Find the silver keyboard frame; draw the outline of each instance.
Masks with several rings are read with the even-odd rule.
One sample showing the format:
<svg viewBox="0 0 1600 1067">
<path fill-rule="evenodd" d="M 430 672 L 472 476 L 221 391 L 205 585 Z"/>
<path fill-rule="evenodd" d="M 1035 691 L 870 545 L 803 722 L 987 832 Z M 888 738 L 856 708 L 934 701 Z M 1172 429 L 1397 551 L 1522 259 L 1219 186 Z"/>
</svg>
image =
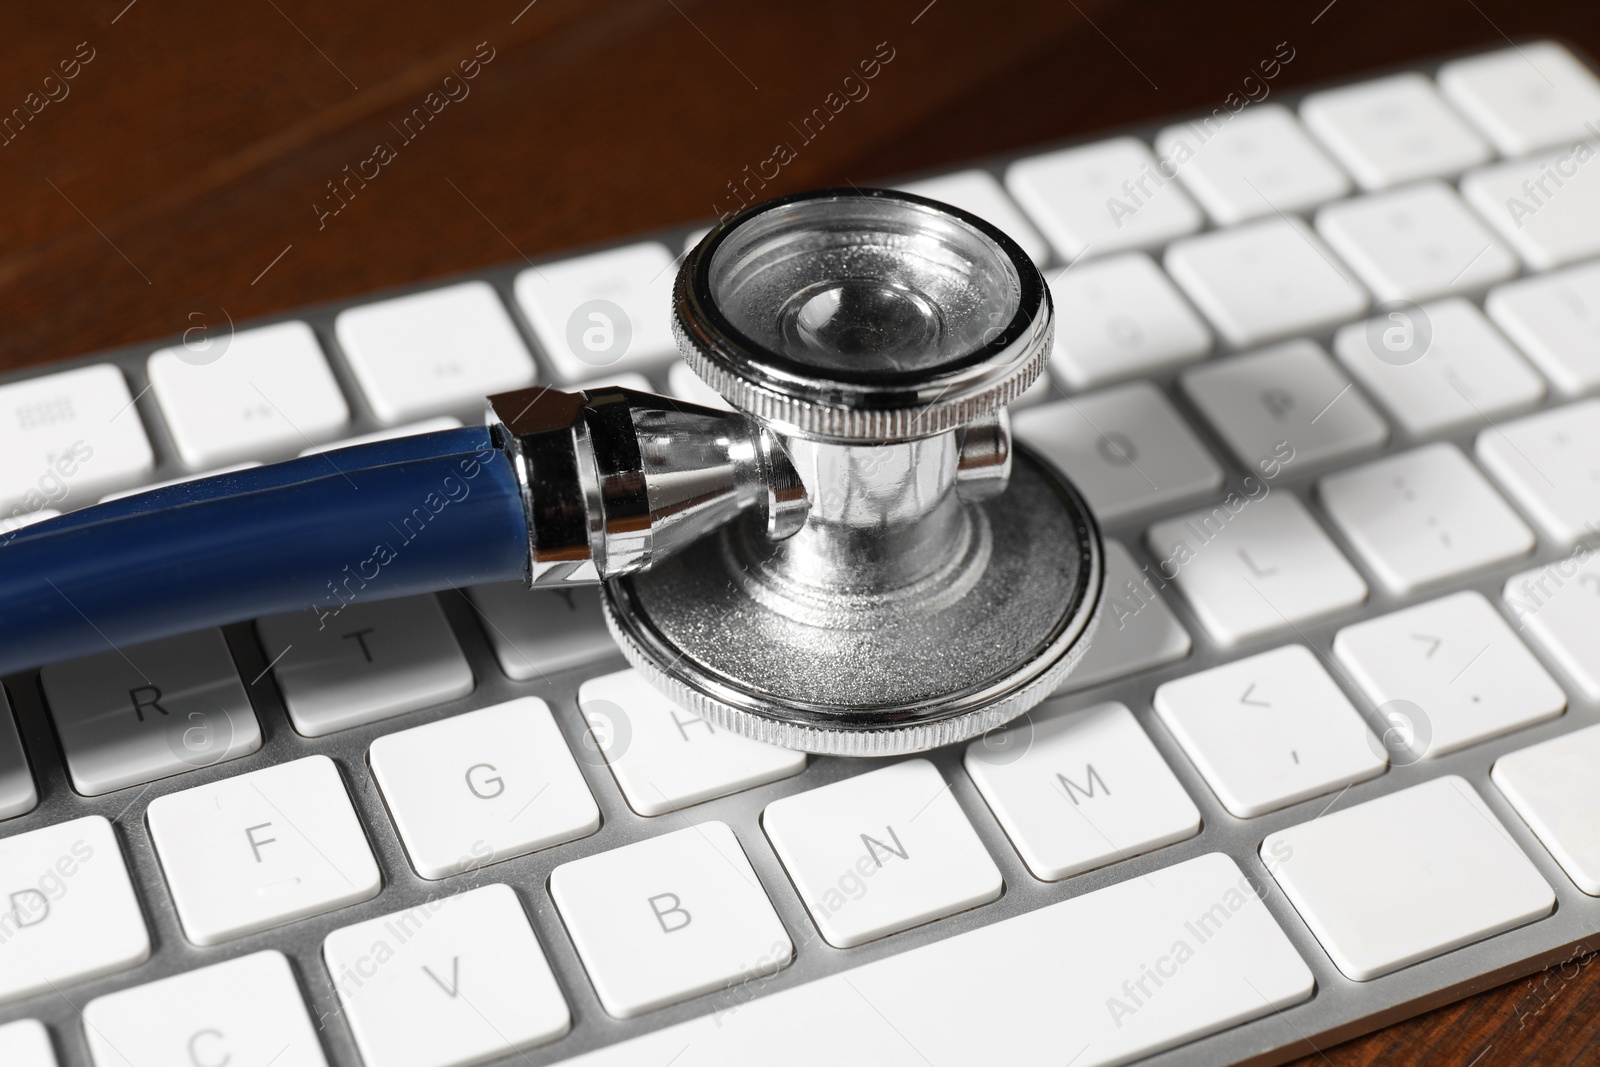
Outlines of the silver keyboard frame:
<svg viewBox="0 0 1600 1067">
<path fill-rule="evenodd" d="M 537 1067 L 1011 917 L 1207 853 L 1222 851 L 1238 862 L 1317 979 L 1310 1000 L 1141 1061 L 1153 1065 L 1278 1064 L 1600 949 L 1600 899 L 1582 894 L 1488 778 L 1500 755 L 1600 722 L 1600 711 L 1531 640 L 1528 646 L 1568 693 L 1568 711 L 1556 718 L 1437 759 L 1389 770 L 1377 778 L 1249 820 L 1230 815 L 1151 709 L 1152 693 L 1161 683 L 1294 641 L 1308 643 L 1327 663 L 1337 629 L 1462 588 L 1480 591 L 1516 626 L 1499 593 L 1508 576 L 1568 555 L 1541 534 L 1532 557 L 1407 598 L 1390 595 L 1328 518 L 1311 489 L 1315 480 L 1340 466 L 1296 473 L 1290 465 L 1273 489 L 1296 494 L 1366 579 L 1371 593 L 1365 605 L 1273 637 L 1221 650 L 1178 594 L 1162 594 L 1194 641 L 1188 659 L 1055 699 L 1079 708 L 1114 699 L 1128 705 L 1202 813 L 1202 832 L 1188 840 L 1059 882 L 1040 882 L 1027 869 L 961 765 L 962 745 L 929 753 L 1005 877 L 1005 893 L 994 903 L 854 948 L 839 950 L 823 942 L 759 824 L 766 803 L 893 762 L 814 756 L 802 775 L 660 816 L 645 818 L 630 811 L 608 769 L 579 762 L 602 813 L 602 827 L 586 838 L 432 883 L 413 871 L 367 764 L 367 749 L 378 736 L 529 694 L 547 700 L 575 750 L 583 733 L 575 696 L 582 680 L 626 667 L 621 655 L 540 681 L 514 682 L 503 674 L 469 600 L 452 592 L 439 596 L 478 682 L 466 698 L 319 739 L 303 738 L 292 729 L 250 622 L 223 628 L 260 723 L 263 747 L 247 757 L 95 798 L 73 792 L 34 670 L 4 679 L 41 796 L 33 812 L 0 823 L 0 838 L 95 813 L 113 820 L 150 929 L 153 956 L 137 968 L 0 1006 L 0 1024 L 31 1017 L 47 1024 L 62 1067 L 92 1067 L 79 1012 L 98 996 L 269 948 L 288 956 L 331 1065 L 361 1065 L 321 955 L 322 941 L 335 929 L 489 883 L 508 882 L 518 894 L 572 1009 L 572 1031 L 555 1043 L 494 1062 Z M 1556 892 L 1556 911 L 1544 919 L 1365 983 L 1341 975 L 1267 871 L 1256 850 L 1269 833 L 1447 774 L 1469 780 Z M 732 826 L 797 948 L 794 961 L 779 974 L 624 1021 L 604 1013 L 547 891 L 554 866 L 709 819 Z M 155 797 L 316 753 L 338 763 L 383 874 L 384 888 L 375 899 L 208 948 L 194 947 L 183 935 L 150 839 L 144 809 Z M 351 435 L 380 428 L 348 370 L 333 331 L 333 317 L 347 306 L 477 278 L 495 287 L 543 369 L 541 355 L 511 290 L 521 262 L 253 321 L 251 327 L 293 318 L 311 324 L 352 409 Z M 53 363 L 4 377 L 8 382 L 102 362 L 119 366 L 137 395 L 148 384 L 144 359 L 171 338 Z M 1174 382 L 1180 370 L 1151 377 L 1227 471 L 1226 491 L 1248 473 Z M 152 395 L 144 393 L 136 402 L 159 462 L 151 480 L 185 475 Z M 1147 141 L 1177 116 L 976 162 L 999 177 L 1011 160 L 1130 133 Z M 1124 543 L 1138 564 L 1154 563 L 1142 535 L 1155 520 L 1201 506 L 1195 503 L 1106 525 L 1103 533 Z M 1406 71 L 1434 74 L 1446 56 L 1270 96 L 1293 107 L 1309 92 Z M 655 238 L 677 253 L 702 223 L 641 234 L 596 249 Z M 1389 418 L 1389 444 L 1357 463 L 1421 444 Z M 1328 671 L 1370 722 L 1373 705 L 1335 668 Z M 1473 430 L 1425 440 L 1450 440 L 1472 455 Z M 645 372 L 663 388 L 668 363 Z M 455 412 L 468 423 L 481 420 L 480 409 Z M 1234 351 L 1219 340 L 1207 360 Z M 1328 350 L 1333 330 L 1310 336 Z M 973 1026 L 1006 1025 L 993 1019 L 973 1019 Z"/>
</svg>

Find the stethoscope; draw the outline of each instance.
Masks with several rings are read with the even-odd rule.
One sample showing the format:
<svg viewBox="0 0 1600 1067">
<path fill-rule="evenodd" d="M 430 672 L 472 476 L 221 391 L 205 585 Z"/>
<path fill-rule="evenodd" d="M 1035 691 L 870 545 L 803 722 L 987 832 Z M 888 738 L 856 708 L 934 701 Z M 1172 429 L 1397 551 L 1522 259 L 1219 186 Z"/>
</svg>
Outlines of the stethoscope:
<svg viewBox="0 0 1600 1067">
<path fill-rule="evenodd" d="M 1014 719 L 1056 690 L 1087 648 L 1102 586 L 1103 558 L 1096 523 L 1068 480 L 1012 441 L 1005 410 L 1042 372 L 1051 352 L 1052 300 L 1033 261 L 999 229 L 968 213 L 909 193 L 848 189 L 777 198 L 725 219 L 686 256 L 673 291 L 674 331 L 687 364 L 735 409 L 727 412 L 623 388 L 519 390 L 490 397 L 488 425 L 369 444 L 153 490 L 20 529 L 0 550 L 0 674 L 208 626 L 309 608 L 327 623 L 349 604 L 519 578 L 540 589 L 600 583 L 609 627 L 628 662 L 673 700 L 717 725 L 785 747 L 858 756 L 912 752 L 969 738 Z"/>
</svg>

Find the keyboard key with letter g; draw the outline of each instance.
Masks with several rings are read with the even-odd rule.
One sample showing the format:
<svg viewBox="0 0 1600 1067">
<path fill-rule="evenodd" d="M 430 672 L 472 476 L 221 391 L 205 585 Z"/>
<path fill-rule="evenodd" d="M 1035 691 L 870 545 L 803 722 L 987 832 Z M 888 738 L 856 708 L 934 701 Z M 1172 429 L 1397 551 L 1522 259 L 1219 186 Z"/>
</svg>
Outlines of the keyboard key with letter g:
<svg viewBox="0 0 1600 1067">
<path fill-rule="evenodd" d="M 369 762 L 414 868 L 426 879 L 441 879 L 476 867 L 586 836 L 600 826 L 600 811 L 544 700 L 524 697 L 378 738 L 369 749 Z"/>
</svg>

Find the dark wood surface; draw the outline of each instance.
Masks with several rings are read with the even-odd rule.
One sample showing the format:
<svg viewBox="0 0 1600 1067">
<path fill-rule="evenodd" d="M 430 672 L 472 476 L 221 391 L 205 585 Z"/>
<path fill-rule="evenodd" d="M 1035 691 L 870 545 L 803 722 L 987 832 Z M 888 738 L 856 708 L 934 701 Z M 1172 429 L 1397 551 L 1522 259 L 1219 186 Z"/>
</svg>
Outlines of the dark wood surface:
<svg viewBox="0 0 1600 1067">
<path fill-rule="evenodd" d="M 822 0 L 787 5 L 718 0 L 422 2 L 418 0 L 231 0 L 227 3 L 98 0 L 7 5 L 0 23 L 0 113 L 37 108 L 0 138 L 0 369 L 39 364 L 103 348 L 174 336 L 196 322 L 257 316 L 706 217 L 731 202 L 727 183 L 760 166 L 862 61 L 891 48 L 893 59 L 767 185 L 767 194 L 878 180 L 1218 103 L 1285 41 L 1295 54 L 1273 85 L 1281 89 L 1518 37 L 1553 34 L 1600 55 L 1600 14 L 1593 0 L 1328 0 L 1116 3 L 1088 0 L 1004 4 L 974 0 Z M 1479 1065 L 1600 1062 L 1600 966 L 1570 963 L 1305 1059 L 1304 1064 L 1439 1063 Z M 409 143 L 394 127 L 475 54 L 491 57 Z M 396 152 L 335 216 L 328 184 L 361 167 L 381 141 Z"/>
</svg>

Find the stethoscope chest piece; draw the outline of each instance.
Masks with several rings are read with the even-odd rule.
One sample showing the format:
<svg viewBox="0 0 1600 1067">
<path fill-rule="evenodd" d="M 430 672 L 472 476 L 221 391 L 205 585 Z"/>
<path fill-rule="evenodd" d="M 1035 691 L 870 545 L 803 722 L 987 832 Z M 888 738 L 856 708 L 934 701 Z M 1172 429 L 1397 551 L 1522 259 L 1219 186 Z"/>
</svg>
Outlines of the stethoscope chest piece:
<svg viewBox="0 0 1600 1067">
<path fill-rule="evenodd" d="M 765 203 L 726 220 L 690 253 L 679 273 L 673 307 L 680 349 L 691 367 L 760 430 L 727 446 L 728 464 L 767 464 L 766 487 L 794 483 L 790 500 L 773 499 L 651 567 L 608 581 L 604 597 L 610 626 L 629 661 L 667 695 L 713 724 L 785 747 L 850 755 L 885 755 L 926 749 L 976 736 L 1019 716 L 1058 688 L 1087 647 L 1104 577 L 1099 537 L 1090 512 L 1067 480 L 1011 440 L 1004 408 L 1042 373 L 1051 348 L 1052 309 L 1044 281 L 1028 257 L 1000 231 L 968 214 L 908 194 L 849 190 L 806 194 Z M 672 438 L 643 435 L 641 464 L 671 467 Z M 692 514 L 694 493 L 682 492 L 676 506 Z"/>
</svg>

